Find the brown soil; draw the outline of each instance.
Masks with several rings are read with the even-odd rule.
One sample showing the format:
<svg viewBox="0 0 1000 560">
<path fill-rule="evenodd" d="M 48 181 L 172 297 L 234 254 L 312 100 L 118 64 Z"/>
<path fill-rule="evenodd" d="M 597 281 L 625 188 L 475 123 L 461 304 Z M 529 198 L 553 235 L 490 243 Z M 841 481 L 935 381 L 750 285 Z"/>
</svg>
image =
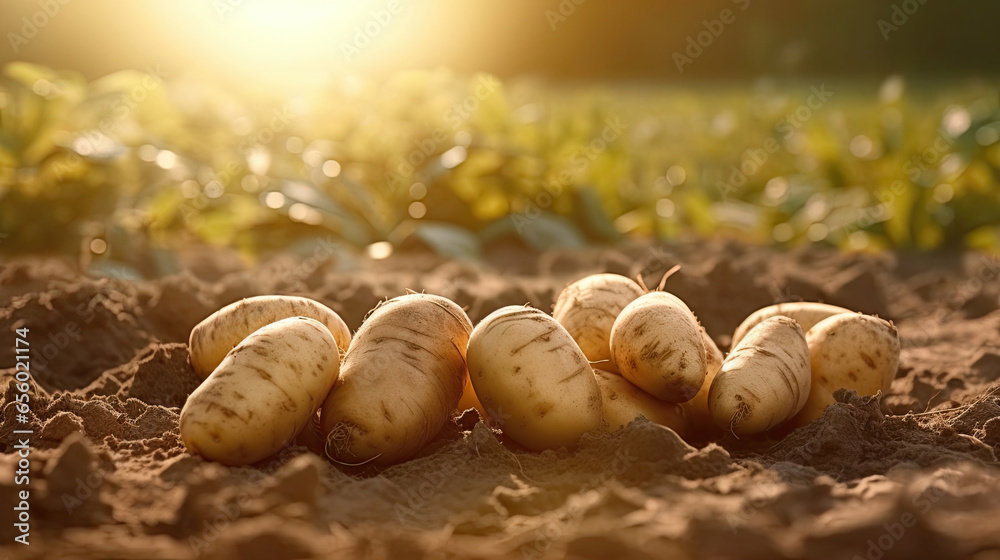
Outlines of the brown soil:
<svg viewBox="0 0 1000 560">
<path fill-rule="evenodd" d="M 3 333 L 28 326 L 33 352 L 31 487 L 31 546 L 9 545 L 0 552 L 18 558 L 515 558 L 1000 558 L 1000 394 L 993 396 L 1000 373 L 1000 260 L 982 255 L 847 255 L 815 249 L 786 252 L 713 241 L 660 248 L 644 245 L 536 255 L 516 247 L 495 247 L 488 263 L 454 262 L 419 252 L 359 263 L 329 260 L 313 271 L 285 254 L 248 269 L 233 264 L 233 258 L 200 250 L 185 256 L 189 273 L 141 283 L 86 277 L 57 259 L 20 260 L 0 266 L 0 325 Z M 346 470 L 312 453 L 308 437 L 255 467 L 229 468 L 188 455 L 178 439 L 178 409 L 199 381 L 187 362 L 186 337 L 194 325 L 219 307 L 254 294 L 290 294 L 311 296 L 338 311 L 353 330 L 378 300 L 410 289 L 443 295 L 466 307 L 474 323 L 499 306 L 529 303 L 547 311 L 564 284 L 591 272 L 643 273 L 649 286 L 676 263 L 683 266 L 666 287 L 688 303 L 723 349 L 740 320 L 758 308 L 778 301 L 821 300 L 893 319 L 903 342 L 899 376 L 881 400 L 842 391 L 824 417 L 802 428 L 751 438 L 701 436 L 686 443 L 668 430 L 641 420 L 615 434 L 588 434 L 576 451 L 527 452 L 488 430 L 471 410 L 445 429 L 416 459 L 384 469 Z M 15 504 L 15 437 L 14 368 L 3 370 L 0 439 L 0 504 Z M 0 364 L 14 364 L 12 335 L 0 348 Z M 13 525 L 0 523 L 3 544 L 13 542 Z"/>
</svg>

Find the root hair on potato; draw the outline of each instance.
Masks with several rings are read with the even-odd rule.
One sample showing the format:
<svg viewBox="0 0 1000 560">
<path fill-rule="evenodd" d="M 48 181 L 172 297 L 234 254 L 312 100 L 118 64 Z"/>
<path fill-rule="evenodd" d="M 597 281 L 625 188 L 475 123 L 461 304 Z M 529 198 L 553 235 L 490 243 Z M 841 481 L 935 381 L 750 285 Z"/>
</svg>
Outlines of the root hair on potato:
<svg viewBox="0 0 1000 560">
<path fill-rule="evenodd" d="M 339 460 L 330 453 L 330 447 L 333 446 L 334 453 L 339 456 L 350 449 L 353 431 L 353 426 L 345 422 L 340 422 L 336 424 L 327 437 L 324 447 L 324 455 L 330 460 L 335 463 L 343 466 L 356 467 L 362 466 L 378 459 L 382 454 L 380 453 L 366 460 L 356 463 L 350 463 Z"/>
<path fill-rule="evenodd" d="M 740 402 L 736 411 L 732 417 L 730 423 L 730 431 L 736 439 L 740 439 L 736 433 L 735 428 L 740 425 L 743 421 L 750 413 L 749 405 L 740 398 Z"/>
</svg>

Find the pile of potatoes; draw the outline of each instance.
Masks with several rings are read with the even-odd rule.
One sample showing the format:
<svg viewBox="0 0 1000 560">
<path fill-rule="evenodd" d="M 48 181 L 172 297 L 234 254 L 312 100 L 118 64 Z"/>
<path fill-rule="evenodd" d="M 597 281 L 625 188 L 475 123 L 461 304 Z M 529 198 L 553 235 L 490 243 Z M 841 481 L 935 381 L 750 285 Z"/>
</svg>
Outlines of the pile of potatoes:
<svg viewBox="0 0 1000 560">
<path fill-rule="evenodd" d="M 738 436 L 763 433 L 783 424 L 797 427 L 821 416 L 839 387 L 867 395 L 887 390 L 897 371 L 900 342 L 892 323 L 821 302 L 788 303 L 766 307 L 749 316 L 734 333 L 731 352 L 725 357 L 688 306 L 678 297 L 614 274 L 594 274 L 565 287 L 550 314 L 528 306 L 503 307 L 473 326 L 465 312 L 448 298 L 414 292 L 380 303 L 353 336 L 336 312 L 308 298 L 285 296 L 252 297 L 219 310 L 192 329 L 189 345 L 191 365 L 205 380 L 189 397 L 180 415 L 180 434 L 189 452 L 229 465 L 251 464 L 272 455 L 311 428 L 325 441 L 324 455 L 344 465 L 389 465 L 413 457 L 459 412 L 475 407 L 489 424 L 529 450 L 573 447 L 588 430 L 618 430 L 640 416 L 684 434 L 726 431 Z"/>
</svg>

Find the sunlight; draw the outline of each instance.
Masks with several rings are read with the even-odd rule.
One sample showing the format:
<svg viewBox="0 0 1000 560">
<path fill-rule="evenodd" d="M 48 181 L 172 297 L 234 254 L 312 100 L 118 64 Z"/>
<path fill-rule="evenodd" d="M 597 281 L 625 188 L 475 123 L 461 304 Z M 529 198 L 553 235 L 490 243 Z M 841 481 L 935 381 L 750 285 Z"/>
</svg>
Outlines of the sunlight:
<svg viewBox="0 0 1000 560">
<path fill-rule="evenodd" d="M 337 2 L 326 2 L 315 0 L 301 0 L 286 2 L 275 0 L 257 0 L 248 2 L 241 6 L 236 6 L 232 10 L 244 10 L 247 20 L 262 28 L 300 28 L 312 26 L 328 17 L 335 16 L 345 19 L 351 19 L 359 13 L 363 13 L 369 6 L 364 2 L 352 2 L 345 0 Z"/>
<path fill-rule="evenodd" d="M 163 28 L 172 33 L 183 30 L 187 40 L 185 47 L 199 70 L 239 76 L 272 87 L 296 87 L 330 74 L 349 74 L 370 71 L 382 62 L 405 56 L 405 49 L 400 48 L 408 28 L 412 28 L 417 12 L 398 0 L 327 0 L 212 0 L 180 0 L 176 2 L 156 4 L 157 18 Z"/>
</svg>

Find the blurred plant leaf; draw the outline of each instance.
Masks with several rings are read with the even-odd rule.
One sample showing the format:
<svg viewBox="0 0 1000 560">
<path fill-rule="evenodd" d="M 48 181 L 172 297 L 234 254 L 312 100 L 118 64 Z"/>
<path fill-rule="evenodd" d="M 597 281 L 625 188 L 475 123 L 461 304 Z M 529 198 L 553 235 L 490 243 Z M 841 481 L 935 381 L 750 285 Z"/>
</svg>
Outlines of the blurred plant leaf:
<svg viewBox="0 0 1000 560">
<path fill-rule="evenodd" d="M 440 222 L 422 222 L 415 227 L 414 236 L 426 244 L 439 254 L 445 257 L 466 260 L 479 260 L 482 256 L 482 249 L 480 239 L 473 233 L 459 226 Z"/>
<path fill-rule="evenodd" d="M 583 185 L 574 190 L 578 204 L 574 217 L 576 222 L 581 224 L 583 229 L 595 237 L 607 241 L 613 241 L 620 240 L 623 236 L 617 229 L 605 210 L 605 206 L 595 189 L 589 185 Z"/>
<path fill-rule="evenodd" d="M 494 222 L 485 228 L 481 234 L 485 241 L 491 241 L 509 235 L 516 236 L 525 242 L 528 246 L 538 250 L 544 250 L 556 248 L 579 249 L 587 246 L 586 240 L 577 228 L 568 220 L 561 216 L 545 212 L 529 214 L 513 214 Z"/>
<path fill-rule="evenodd" d="M 537 248 L 580 247 L 589 241 L 614 241 L 626 236 L 658 236 L 664 243 L 683 235 L 737 235 L 752 242 L 796 244 L 825 241 L 856 249 L 982 246 L 1000 223 L 1000 131 L 995 82 L 949 82 L 905 89 L 893 103 L 881 102 L 864 88 L 843 88 L 831 105 L 786 133 L 777 128 L 789 113 L 808 101 L 809 89 L 793 83 L 767 89 L 689 85 L 684 88 L 553 86 L 536 79 L 500 83 L 488 75 L 465 77 L 446 71 L 407 71 L 380 80 L 368 78 L 306 89 L 273 106 L 211 84 L 160 78 L 141 71 L 122 71 L 88 83 L 79 75 L 25 63 L 10 63 L 0 77 L 0 225 L 13 236 L 0 250 L 77 252 L 87 235 L 85 224 L 101 224 L 147 242 L 144 249 L 197 241 L 238 245 L 248 256 L 326 234 L 357 249 L 402 232 L 437 251 L 469 257 L 480 250 L 469 235 L 488 241 L 507 236 Z M 770 140 L 778 144 L 762 161 L 747 160 Z M 628 124 L 621 134 L 605 138 L 609 120 Z M 963 129 L 956 139 L 941 134 L 948 124 Z M 143 275 L 169 269 L 142 261 Z M 104 257 L 132 263 L 132 259 L 109 254 Z"/>
</svg>

